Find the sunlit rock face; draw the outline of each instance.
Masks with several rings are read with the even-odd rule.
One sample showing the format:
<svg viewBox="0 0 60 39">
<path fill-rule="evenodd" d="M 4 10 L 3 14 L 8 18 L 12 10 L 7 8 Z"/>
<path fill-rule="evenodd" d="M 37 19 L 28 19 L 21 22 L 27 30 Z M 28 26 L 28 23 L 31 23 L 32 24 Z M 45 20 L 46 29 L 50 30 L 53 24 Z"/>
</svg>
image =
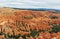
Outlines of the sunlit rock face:
<svg viewBox="0 0 60 39">
<path fill-rule="evenodd" d="M 55 12 L 57 13 L 54 12 L 56 11 L 52 12 L 54 11 L 39 11 L 25 10 L 18 10 L 10 8 L 0 8 L 0 38 L 3 39 L 60 39 L 60 13 Z"/>
</svg>

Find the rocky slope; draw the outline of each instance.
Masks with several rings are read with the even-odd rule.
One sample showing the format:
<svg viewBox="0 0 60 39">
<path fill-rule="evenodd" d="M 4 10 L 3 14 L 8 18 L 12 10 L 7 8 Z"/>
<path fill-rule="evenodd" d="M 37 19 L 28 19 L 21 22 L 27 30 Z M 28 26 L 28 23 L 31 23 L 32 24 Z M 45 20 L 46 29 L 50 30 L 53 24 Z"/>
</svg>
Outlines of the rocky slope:
<svg viewBox="0 0 60 39">
<path fill-rule="evenodd" d="M 39 11 L 25 10 L 18 10 L 10 8 L 0 8 L 0 39 L 60 39 L 60 13 L 56 13 L 51 11 Z"/>
</svg>

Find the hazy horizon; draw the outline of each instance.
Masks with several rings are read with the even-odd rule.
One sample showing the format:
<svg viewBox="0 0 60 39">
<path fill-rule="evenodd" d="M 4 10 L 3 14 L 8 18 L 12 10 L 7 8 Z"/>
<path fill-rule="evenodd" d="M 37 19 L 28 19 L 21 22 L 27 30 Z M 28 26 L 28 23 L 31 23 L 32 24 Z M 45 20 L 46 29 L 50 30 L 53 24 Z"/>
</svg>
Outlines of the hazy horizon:
<svg viewBox="0 0 60 39">
<path fill-rule="evenodd" d="M 56 9 L 60 9 L 60 0 L 0 0 L 0 7 L 8 7 L 21 8 L 51 8 Z"/>
</svg>

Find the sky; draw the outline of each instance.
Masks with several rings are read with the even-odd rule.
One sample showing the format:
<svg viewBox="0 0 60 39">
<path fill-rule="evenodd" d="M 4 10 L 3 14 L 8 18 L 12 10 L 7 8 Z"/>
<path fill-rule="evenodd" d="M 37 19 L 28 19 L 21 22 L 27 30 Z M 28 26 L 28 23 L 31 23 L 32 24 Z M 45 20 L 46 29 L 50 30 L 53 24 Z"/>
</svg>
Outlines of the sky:
<svg viewBox="0 0 60 39">
<path fill-rule="evenodd" d="M 51 8 L 56 9 L 60 9 L 60 0 L 0 0 L 0 7 L 8 7 L 21 8 Z"/>
</svg>

